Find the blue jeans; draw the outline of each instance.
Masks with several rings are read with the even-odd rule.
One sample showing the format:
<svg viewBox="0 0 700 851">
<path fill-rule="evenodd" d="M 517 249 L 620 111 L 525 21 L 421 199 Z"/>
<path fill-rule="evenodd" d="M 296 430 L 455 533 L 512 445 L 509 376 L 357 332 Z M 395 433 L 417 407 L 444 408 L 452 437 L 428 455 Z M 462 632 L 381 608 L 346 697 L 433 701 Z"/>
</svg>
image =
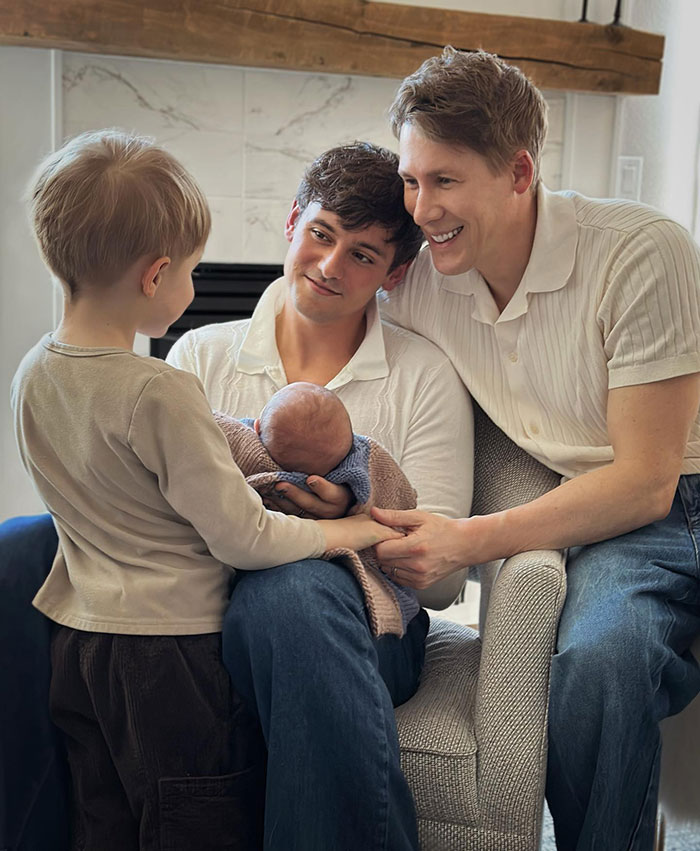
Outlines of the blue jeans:
<svg viewBox="0 0 700 851">
<path fill-rule="evenodd" d="M 225 662 L 236 689 L 259 715 L 268 750 L 264 851 L 407 851 L 418 848 L 414 803 L 401 769 L 393 707 L 409 698 L 416 690 L 424 658 L 424 643 L 429 621 L 423 610 L 410 623 L 405 637 L 385 636 L 377 640 L 371 635 L 360 588 L 347 569 L 329 561 L 307 560 L 263 571 L 240 573 L 225 620 L 223 648 Z"/>
<path fill-rule="evenodd" d="M 13 518 L 0 524 L 0 696 L 0 847 L 20 851 L 65 851 L 68 847 L 67 765 L 61 739 L 49 717 L 50 643 L 52 623 L 31 606 L 31 601 L 47 576 L 56 552 L 58 541 L 53 522 L 48 514 L 34 517 Z"/>
<path fill-rule="evenodd" d="M 559 851 L 652 851 L 657 798 L 660 745 L 659 721 L 680 711 L 700 690 L 700 668 L 688 648 L 700 629 L 700 475 L 682 476 L 668 517 L 620 537 L 570 550 L 567 566 L 568 593 L 561 621 L 551 677 L 547 795 Z"/>
</svg>

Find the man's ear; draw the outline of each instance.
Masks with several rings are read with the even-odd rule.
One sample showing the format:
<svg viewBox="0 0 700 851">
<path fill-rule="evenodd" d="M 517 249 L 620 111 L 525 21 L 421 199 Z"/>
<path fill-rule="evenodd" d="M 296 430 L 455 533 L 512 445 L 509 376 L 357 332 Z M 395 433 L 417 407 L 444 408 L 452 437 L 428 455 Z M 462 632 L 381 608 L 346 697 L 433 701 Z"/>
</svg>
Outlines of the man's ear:
<svg viewBox="0 0 700 851">
<path fill-rule="evenodd" d="M 385 291 L 390 291 L 394 289 L 403 282 L 408 269 L 413 262 L 412 260 L 403 263 L 396 267 L 389 273 L 382 286 Z"/>
<path fill-rule="evenodd" d="M 166 267 L 171 264 L 171 259 L 165 255 L 156 259 L 145 268 L 141 276 L 140 284 L 143 294 L 148 298 L 153 298 L 162 280 L 162 275 Z"/>
<path fill-rule="evenodd" d="M 517 152 L 512 162 L 513 187 L 516 194 L 523 194 L 529 190 L 533 182 L 535 170 L 534 163 L 529 152 L 523 149 Z"/>
<path fill-rule="evenodd" d="M 285 237 L 290 244 L 293 238 L 298 220 L 301 214 L 301 212 L 296 199 L 293 202 L 285 224 Z"/>
<path fill-rule="evenodd" d="M 255 431 L 258 436 L 260 435 L 260 419 L 256 418 L 253 423 L 253 427 Z"/>
</svg>

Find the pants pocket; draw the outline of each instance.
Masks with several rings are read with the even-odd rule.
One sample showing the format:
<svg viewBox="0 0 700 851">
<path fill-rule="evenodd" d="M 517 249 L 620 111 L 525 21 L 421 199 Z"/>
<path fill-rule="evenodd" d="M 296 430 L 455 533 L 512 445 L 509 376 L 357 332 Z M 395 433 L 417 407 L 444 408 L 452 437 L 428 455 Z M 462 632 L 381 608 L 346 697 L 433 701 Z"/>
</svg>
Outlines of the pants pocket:
<svg viewBox="0 0 700 851">
<path fill-rule="evenodd" d="M 159 800 L 161 851 L 259 851 L 262 847 L 264 796 L 264 765 L 260 763 L 237 773 L 213 777 L 160 778 L 159 783 Z"/>
</svg>

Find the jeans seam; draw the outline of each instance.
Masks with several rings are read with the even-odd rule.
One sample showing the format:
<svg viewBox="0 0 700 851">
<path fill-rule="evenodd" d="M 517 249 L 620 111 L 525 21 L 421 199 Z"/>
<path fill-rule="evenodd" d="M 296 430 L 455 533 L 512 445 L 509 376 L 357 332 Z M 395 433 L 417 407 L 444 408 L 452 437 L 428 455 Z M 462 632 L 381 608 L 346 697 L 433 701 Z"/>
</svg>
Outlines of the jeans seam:
<svg viewBox="0 0 700 851">
<path fill-rule="evenodd" d="M 696 567 L 700 572 L 700 553 L 697 540 L 693 531 L 693 522 L 690 516 L 686 502 L 681 487 L 678 487 L 678 494 L 683 512 L 686 522 L 694 553 L 695 555 Z"/>
<path fill-rule="evenodd" d="M 630 841 L 628 846 L 627 851 L 634 851 L 634 845 L 637 839 L 643 820 L 650 792 L 654 783 L 657 770 L 657 763 L 660 758 L 661 746 L 661 741 L 658 742 L 654 757 L 651 763 L 651 769 L 646 791 L 638 817 L 633 831 L 630 837 Z M 657 804 L 656 812 L 658 812 L 658 799 Z M 657 799 L 658 797 L 658 783 L 657 785 Z"/>
<path fill-rule="evenodd" d="M 379 671 L 375 667 L 374 676 L 374 700 L 377 716 L 382 722 L 382 728 L 380 737 L 381 743 L 382 769 L 383 778 L 382 791 L 382 798 L 378 803 L 378 813 L 380 817 L 376 834 L 378 842 L 377 848 L 381 851 L 386 851 L 389 844 L 389 760 L 389 747 L 386 735 L 387 720 L 381 695 L 382 683 L 377 682 L 380 678 Z"/>
</svg>

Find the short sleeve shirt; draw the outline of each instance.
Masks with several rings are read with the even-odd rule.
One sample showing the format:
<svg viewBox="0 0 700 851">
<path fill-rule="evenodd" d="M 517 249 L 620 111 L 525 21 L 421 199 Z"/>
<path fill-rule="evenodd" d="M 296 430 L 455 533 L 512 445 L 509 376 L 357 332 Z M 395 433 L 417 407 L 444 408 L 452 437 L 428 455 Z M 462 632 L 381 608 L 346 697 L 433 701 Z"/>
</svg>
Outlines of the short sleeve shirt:
<svg viewBox="0 0 700 851">
<path fill-rule="evenodd" d="M 380 297 L 383 316 L 434 341 L 449 357 L 470 393 L 489 415 L 518 445 L 563 476 L 573 477 L 612 462 L 613 454 L 606 427 L 607 396 L 610 389 L 662 380 L 700 371 L 700 252 L 686 230 L 653 208 L 625 201 L 590 199 L 573 192 L 552 193 L 542 186 L 538 190 L 538 218 L 531 257 L 518 289 L 501 314 L 483 277 L 475 269 L 457 276 L 445 276 L 434 270 L 428 249 L 422 251 L 402 286 Z M 681 473 L 700 473 L 700 415 L 693 424 Z"/>
</svg>

